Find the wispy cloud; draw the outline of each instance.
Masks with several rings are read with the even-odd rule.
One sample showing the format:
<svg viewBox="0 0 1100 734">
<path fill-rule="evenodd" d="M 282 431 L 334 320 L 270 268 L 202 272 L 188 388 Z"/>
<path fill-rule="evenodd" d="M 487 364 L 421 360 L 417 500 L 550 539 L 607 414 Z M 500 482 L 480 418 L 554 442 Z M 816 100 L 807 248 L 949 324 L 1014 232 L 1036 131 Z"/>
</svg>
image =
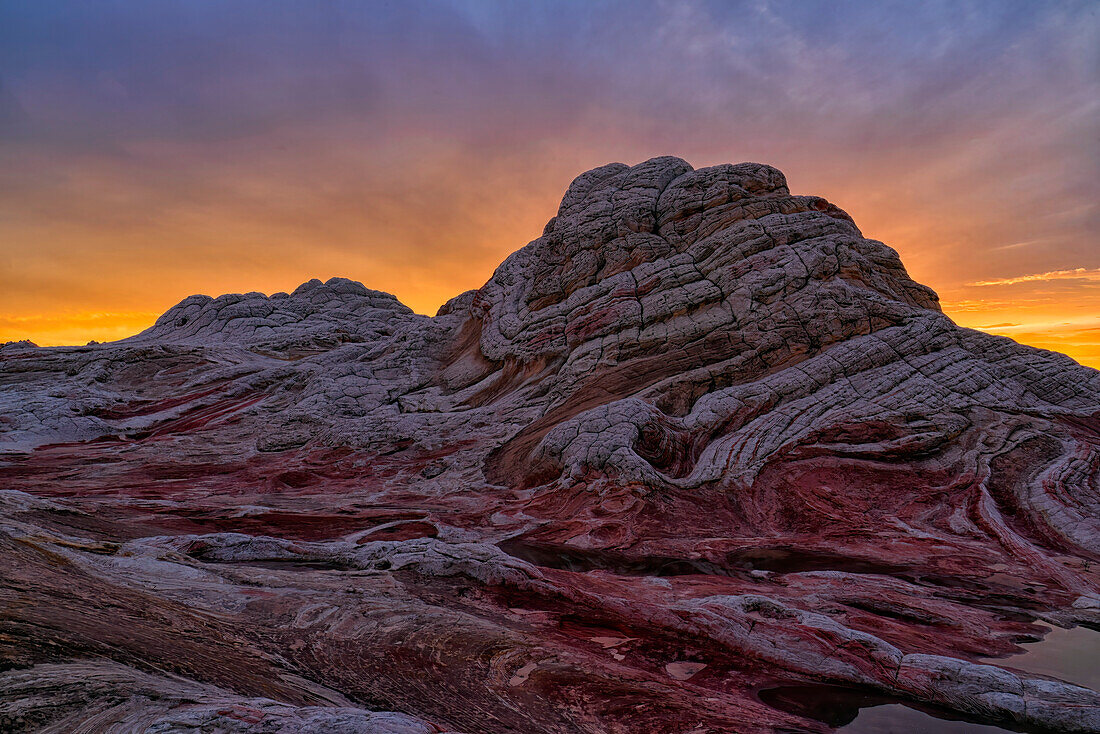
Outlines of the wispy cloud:
<svg viewBox="0 0 1100 734">
<path fill-rule="evenodd" d="M 941 306 L 946 313 L 985 313 L 998 312 L 1010 309 L 1025 307 L 1033 307 L 1050 303 L 1050 298 L 1024 298 L 1020 299 L 977 299 L 941 300 Z"/>
<path fill-rule="evenodd" d="M 1074 279 L 1080 279 L 1094 281 L 1100 281 L 1100 269 L 1075 268 L 1071 269 L 1051 271 L 1004 278 L 972 282 L 966 285 L 979 287 L 992 286 L 1003 286 L 1029 282 Z"/>
<path fill-rule="evenodd" d="M 1093 330 L 1100 327 L 1100 317 L 1086 317 L 1061 321 L 1051 320 L 1047 321 L 1041 320 L 1018 323 L 1005 323 L 973 327 L 985 330 L 1021 331 L 1025 330 L 1033 332 L 1054 331 L 1082 331 Z"/>
<path fill-rule="evenodd" d="M 51 326 L 98 325 L 105 323 L 112 324 L 120 321 L 129 322 L 145 322 L 156 318 L 161 313 L 149 311 L 135 311 L 133 312 L 102 312 L 49 314 L 25 316 L 6 316 L 0 317 L 0 328 L 31 324 L 38 327 Z"/>
<path fill-rule="evenodd" d="M 1031 247 L 1036 245 L 1043 244 L 1050 242 L 1049 238 L 1038 238 L 994 247 L 990 248 L 993 251 L 1009 250 L 1026 247 Z"/>
</svg>

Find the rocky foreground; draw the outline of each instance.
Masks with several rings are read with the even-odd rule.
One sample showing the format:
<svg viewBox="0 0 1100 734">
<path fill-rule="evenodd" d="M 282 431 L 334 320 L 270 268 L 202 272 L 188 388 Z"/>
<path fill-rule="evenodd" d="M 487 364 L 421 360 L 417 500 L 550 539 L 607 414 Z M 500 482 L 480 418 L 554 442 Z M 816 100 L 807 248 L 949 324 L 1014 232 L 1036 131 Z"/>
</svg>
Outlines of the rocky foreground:
<svg viewBox="0 0 1100 734">
<path fill-rule="evenodd" d="M 940 310 L 934 292 L 910 280 L 894 250 L 862 236 L 848 215 L 822 198 L 791 195 L 779 170 L 755 163 L 695 169 L 675 157 L 608 165 L 576 178 L 542 236 L 508 258 L 481 289 L 457 296 L 433 318 L 414 314 L 393 297 L 346 280 L 310 281 L 291 294 L 188 297 L 139 336 L 109 344 L 47 349 L 19 342 L 0 349 L 0 731 L 297 732 L 823 732 L 852 718 L 858 702 L 902 701 L 947 715 L 1032 731 L 1100 731 L 1100 693 L 1014 670 L 1011 655 L 1055 625 L 1100 625 L 1100 373 L 1060 355 L 955 326 Z M 828 716 L 799 702 L 803 690 L 833 692 Z"/>
</svg>

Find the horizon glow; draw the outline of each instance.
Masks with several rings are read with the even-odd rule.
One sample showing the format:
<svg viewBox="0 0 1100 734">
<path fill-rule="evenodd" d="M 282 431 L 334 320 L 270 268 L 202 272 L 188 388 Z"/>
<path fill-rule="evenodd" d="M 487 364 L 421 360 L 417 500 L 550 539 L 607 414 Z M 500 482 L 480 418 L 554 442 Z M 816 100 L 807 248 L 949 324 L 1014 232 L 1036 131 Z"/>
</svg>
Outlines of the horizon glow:
<svg viewBox="0 0 1100 734">
<path fill-rule="evenodd" d="M 573 177 L 612 160 L 633 164 L 657 155 L 678 155 L 697 167 L 755 159 L 783 170 L 794 193 L 822 195 L 850 213 L 865 235 L 895 247 L 914 279 L 935 289 L 955 322 L 1065 353 L 1100 368 L 1100 5 L 1088 2 L 797 2 L 516 2 L 99 2 L 0 2 L 0 342 L 27 338 L 42 345 L 77 344 L 132 336 L 190 293 L 286 292 L 312 277 L 344 276 L 394 294 L 419 313 L 433 313 L 447 299 L 484 283 L 504 257 L 539 235 Z"/>
</svg>

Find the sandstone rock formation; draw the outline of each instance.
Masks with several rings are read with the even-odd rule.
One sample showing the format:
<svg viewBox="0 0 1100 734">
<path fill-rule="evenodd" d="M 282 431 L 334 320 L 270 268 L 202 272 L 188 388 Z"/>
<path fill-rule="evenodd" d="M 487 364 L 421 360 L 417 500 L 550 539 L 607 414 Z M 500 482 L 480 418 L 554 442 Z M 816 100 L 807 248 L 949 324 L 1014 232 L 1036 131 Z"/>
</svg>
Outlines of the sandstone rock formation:
<svg viewBox="0 0 1100 734">
<path fill-rule="evenodd" d="M 822 198 L 791 195 L 780 171 L 755 163 L 696 169 L 674 157 L 605 166 L 576 178 L 542 236 L 509 257 L 481 289 L 453 298 L 434 318 L 415 314 L 392 297 L 346 280 L 310 281 L 291 294 L 188 297 L 140 336 L 72 349 L 13 344 L 0 348 L 0 531 L 5 563 L 0 616 L 0 730 L 45 731 L 694 732 L 826 731 L 840 720 L 784 703 L 779 691 L 817 686 L 1030 731 L 1100 731 L 1100 693 L 1018 670 L 1011 655 L 1054 625 L 1100 625 L 1100 376 L 1061 355 L 956 326 L 940 310 L 934 292 L 910 280 L 894 250 L 863 237 L 849 216 Z"/>
</svg>

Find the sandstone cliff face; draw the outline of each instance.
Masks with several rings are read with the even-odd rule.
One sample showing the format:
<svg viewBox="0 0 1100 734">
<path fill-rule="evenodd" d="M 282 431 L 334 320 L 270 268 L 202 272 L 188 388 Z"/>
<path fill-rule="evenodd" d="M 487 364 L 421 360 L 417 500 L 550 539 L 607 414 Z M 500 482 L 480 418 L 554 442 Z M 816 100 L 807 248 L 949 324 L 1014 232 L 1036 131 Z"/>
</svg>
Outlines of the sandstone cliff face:
<svg viewBox="0 0 1100 734">
<path fill-rule="evenodd" d="M 780 171 L 754 163 L 693 170 L 676 157 L 634 165 L 610 164 L 576 178 L 542 236 L 508 258 L 483 288 L 454 298 L 433 318 L 414 314 L 391 296 L 342 279 L 308 282 L 291 294 L 187 298 L 141 335 L 112 344 L 43 350 L 17 343 L 0 350 L 0 538 L 11 571 L 0 597 L 0 729 L 68 731 L 85 724 L 107 730 L 348 731 L 825 731 L 828 724 L 767 694 L 788 686 L 829 685 L 990 721 L 1063 732 L 1100 729 L 1100 694 L 1011 669 L 1017 642 L 1043 634 L 1036 622 L 1100 625 L 1100 374 L 1060 355 L 955 326 L 939 309 L 934 292 L 910 280 L 894 250 L 863 237 L 849 216 L 822 198 L 791 195 Z"/>
</svg>

